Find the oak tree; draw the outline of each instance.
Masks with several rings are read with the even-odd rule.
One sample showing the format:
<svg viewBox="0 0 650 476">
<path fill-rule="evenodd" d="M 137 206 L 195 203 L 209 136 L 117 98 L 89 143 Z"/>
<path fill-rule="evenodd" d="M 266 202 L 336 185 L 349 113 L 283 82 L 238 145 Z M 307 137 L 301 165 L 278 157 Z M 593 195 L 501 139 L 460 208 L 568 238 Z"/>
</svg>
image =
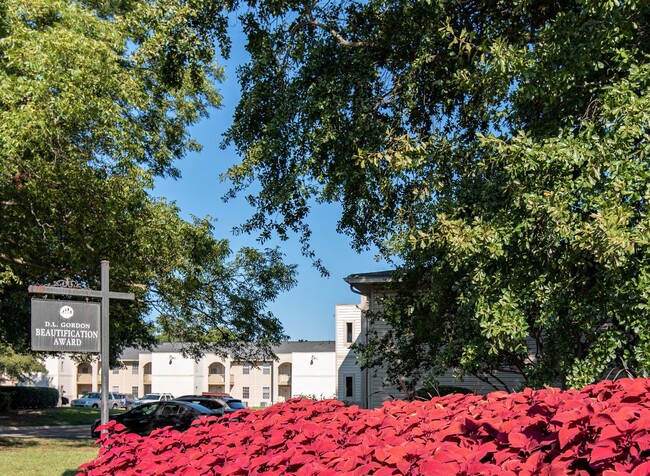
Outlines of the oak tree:
<svg viewBox="0 0 650 476">
<path fill-rule="evenodd" d="M 366 366 L 387 365 L 393 378 L 455 369 L 458 375 L 475 375 L 499 387 L 498 370 L 516 371 L 528 386 L 555 384 L 573 388 L 622 370 L 630 374 L 646 374 L 650 364 L 649 144 L 650 124 L 650 3 L 639 0 L 508 1 L 384 0 L 330 2 L 293 0 L 252 2 L 242 16 L 251 59 L 239 72 L 243 95 L 227 138 L 240 152 L 243 161 L 229 171 L 234 193 L 243 193 L 252 182 L 260 185 L 248 198 L 258 210 L 241 228 L 267 236 L 295 231 L 310 236 L 305 219 L 314 201 L 341 203 L 342 211 L 338 225 L 359 251 L 374 245 L 399 267 L 394 280 L 398 298 L 386 301 L 382 318 L 392 327 L 386 335 L 370 335 L 361 359 Z"/>
<path fill-rule="evenodd" d="M 29 354 L 29 285 L 51 283 L 67 277 L 98 290 L 101 258 L 111 260 L 111 289 L 136 293 L 137 301 L 113 304 L 111 312 L 111 355 L 114 360 L 124 346 L 150 347 L 159 331 L 189 344 L 187 351 L 196 356 L 207 349 L 246 357 L 257 352 L 268 356 L 272 345 L 285 337 L 279 320 L 265 309 L 265 304 L 293 285 L 294 268 L 283 264 L 279 251 L 246 249 L 234 253 L 226 240 L 216 238 L 210 218 L 183 221 L 175 204 L 151 196 L 155 177 L 179 177 L 175 162 L 200 147 L 189 135 L 188 128 L 221 104 L 217 86 L 223 72 L 216 62 L 217 54 L 228 55 L 230 44 L 226 34 L 225 3 L 212 1 L 147 0 L 4 0 L 0 5 L 0 372 L 20 377 L 31 367 L 11 356 Z"/>
</svg>

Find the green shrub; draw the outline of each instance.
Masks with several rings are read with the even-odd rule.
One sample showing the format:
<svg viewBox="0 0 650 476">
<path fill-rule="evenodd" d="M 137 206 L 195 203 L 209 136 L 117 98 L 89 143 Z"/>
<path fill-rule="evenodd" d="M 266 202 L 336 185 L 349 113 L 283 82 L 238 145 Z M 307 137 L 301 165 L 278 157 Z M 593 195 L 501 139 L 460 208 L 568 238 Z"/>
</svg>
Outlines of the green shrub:
<svg viewBox="0 0 650 476">
<path fill-rule="evenodd" d="M 51 408 L 56 407 L 59 401 L 59 393 L 57 389 L 45 387 L 6 386 L 0 386 L 0 393 L 6 393 L 10 395 L 10 409 L 30 409 Z"/>
<path fill-rule="evenodd" d="M 8 411 L 10 409 L 11 401 L 11 394 L 7 392 L 0 392 L 0 413 L 4 413 Z"/>
</svg>

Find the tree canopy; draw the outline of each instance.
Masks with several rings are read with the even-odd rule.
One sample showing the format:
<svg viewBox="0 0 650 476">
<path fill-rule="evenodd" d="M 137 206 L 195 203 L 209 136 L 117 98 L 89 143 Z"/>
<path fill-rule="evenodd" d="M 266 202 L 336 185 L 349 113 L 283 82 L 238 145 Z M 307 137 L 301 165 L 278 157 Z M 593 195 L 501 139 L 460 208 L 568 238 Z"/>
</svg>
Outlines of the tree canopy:
<svg viewBox="0 0 650 476">
<path fill-rule="evenodd" d="M 294 283 L 294 267 L 283 264 L 279 251 L 246 249 L 233 253 L 227 241 L 215 238 L 210 217 L 189 222 L 181 219 L 176 205 L 151 196 L 154 177 L 179 177 L 175 162 L 200 147 L 188 134 L 188 128 L 221 104 L 216 86 L 223 73 L 215 61 L 218 53 L 228 56 L 230 44 L 226 34 L 225 4 L 213 1 L 147 0 L 4 0 L 0 5 L 0 371 L 17 377 L 31 368 L 20 355 L 29 354 L 29 284 L 46 284 L 67 277 L 98 290 L 101 259 L 111 260 L 111 289 L 137 293 L 135 303 L 114 303 L 111 313 L 111 356 L 114 360 L 124 346 L 151 346 L 155 341 L 155 332 L 161 331 L 178 340 L 190 343 L 188 351 L 195 356 L 207 348 L 244 357 L 253 354 L 269 354 L 272 345 L 285 338 L 279 320 L 265 309 L 265 304 Z M 143 318 L 160 313 L 156 324 Z"/>
<path fill-rule="evenodd" d="M 566 387 L 581 386 L 620 368 L 632 374 L 646 374 L 650 363 L 649 147 L 650 121 L 650 3 L 640 0 L 511 1 L 389 0 L 327 2 L 325 1 L 256 2 L 241 16 L 252 60 L 239 70 L 243 94 L 227 138 L 241 153 L 243 161 L 228 172 L 235 193 L 242 193 L 256 180 L 261 188 L 248 197 L 258 211 L 241 229 L 285 236 L 290 229 L 309 236 L 306 218 L 312 200 L 342 204 L 339 230 L 349 234 L 358 251 L 375 244 L 383 255 L 399 264 L 395 282 L 398 298 L 386 301 L 382 318 L 392 326 L 389 334 L 372 336 L 362 350 L 362 362 L 368 366 L 387 365 L 393 377 L 456 369 L 458 375 L 475 375 L 499 386 L 495 371 L 508 370 L 522 374 L 527 385 L 561 384 Z"/>
</svg>

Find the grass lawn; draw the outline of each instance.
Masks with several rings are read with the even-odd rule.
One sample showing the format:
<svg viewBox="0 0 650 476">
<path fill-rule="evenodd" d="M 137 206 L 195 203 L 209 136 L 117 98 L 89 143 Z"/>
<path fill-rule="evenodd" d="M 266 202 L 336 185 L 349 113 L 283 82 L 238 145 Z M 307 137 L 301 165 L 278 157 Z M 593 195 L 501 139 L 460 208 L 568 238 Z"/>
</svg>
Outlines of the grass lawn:
<svg viewBox="0 0 650 476">
<path fill-rule="evenodd" d="M 77 474 L 77 468 L 82 464 L 95 458 L 99 450 L 99 446 L 93 446 L 93 440 L 72 440 L 21 438 L 0 438 L 0 475 L 40 476 L 72 476 Z"/>
<path fill-rule="evenodd" d="M 4 413 L 0 413 L 0 426 L 43 426 L 47 425 L 51 426 L 68 425 L 90 425 L 96 420 L 100 418 L 100 409 L 94 408 L 82 408 L 59 407 L 55 408 L 32 410 L 15 410 Z M 123 410 L 110 410 L 110 414 L 121 413 Z M 2 474 L 2 467 L 0 467 L 0 474 Z"/>
</svg>

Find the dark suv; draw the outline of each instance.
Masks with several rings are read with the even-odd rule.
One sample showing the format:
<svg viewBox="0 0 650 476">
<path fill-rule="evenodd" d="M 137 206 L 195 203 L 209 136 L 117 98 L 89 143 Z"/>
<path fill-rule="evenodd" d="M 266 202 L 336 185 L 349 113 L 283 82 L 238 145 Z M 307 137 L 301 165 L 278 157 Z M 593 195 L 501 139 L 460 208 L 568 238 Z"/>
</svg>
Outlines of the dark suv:
<svg viewBox="0 0 650 476">
<path fill-rule="evenodd" d="M 185 395 L 174 400 L 178 401 L 189 402 L 196 404 L 201 405 L 211 410 L 217 414 L 223 416 L 226 411 L 226 406 L 221 402 L 213 398 L 200 395 Z"/>
<path fill-rule="evenodd" d="M 219 401 L 220 400 L 224 402 L 227 406 L 226 413 L 230 413 L 234 412 L 238 410 L 245 409 L 246 407 L 242 402 L 242 401 L 233 397 L 212 397 Z"/>
<path fill-rule="evenodd" d="M 188 395 L 180 397 L 176 400 L 182 400 L 198 398 L 208 398 L 217 402 L 223 407 L 225 413 L 233 413 L 239 410 L 247 408 L 240 400 L 235 398 L 228 395 L 218 394 L 212 394 L 208 392 L 205 392 L 200 395 Z"/>
</svg>

